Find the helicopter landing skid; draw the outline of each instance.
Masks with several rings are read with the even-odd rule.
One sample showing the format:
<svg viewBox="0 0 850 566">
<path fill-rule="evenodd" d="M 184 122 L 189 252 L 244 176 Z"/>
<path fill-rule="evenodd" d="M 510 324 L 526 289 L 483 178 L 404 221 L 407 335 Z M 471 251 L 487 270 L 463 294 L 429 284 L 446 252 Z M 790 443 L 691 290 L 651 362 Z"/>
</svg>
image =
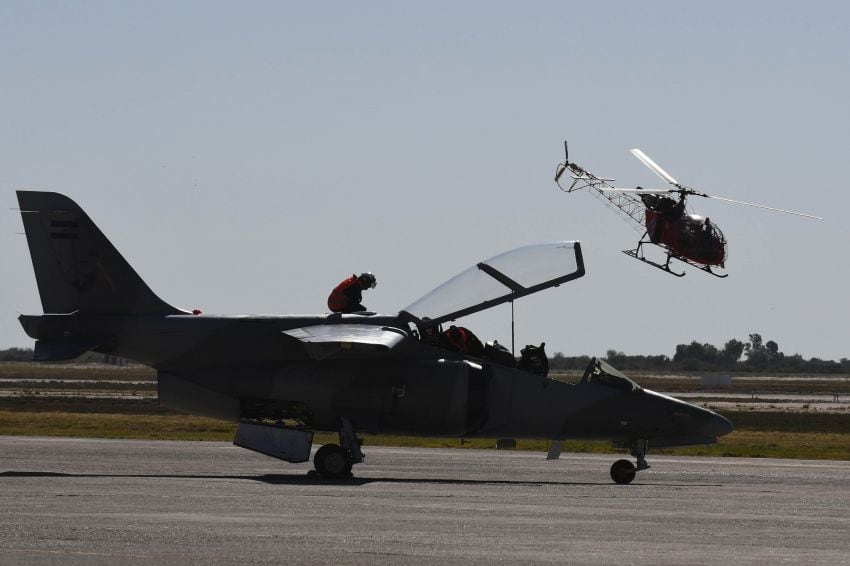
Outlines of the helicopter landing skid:
<svg viewBox="0 0 850 566">
<path fill-rule="evenodd" d="M 728 273 L 721 274 L 713 271 L 712 270 L 710 265 L 698 263 L 686 258 L 677 255 L 673 255 L 668 253 L 668 264 L 671 257 L 709 274 L 716 277 L 720 278 L 724 278 L 728 277 Z"/>
<path fill-rule="evenodd" d="M 668 256 L 667 261 L 663 264 L 657 263 L 644 257 L 644 256 L 639 245 L 638 247 L 632 250 L 623 250 L 623 253 L 638 260 L 653 266 L 663 271 L 676 277 L 683 277 L 687 274 L 684 272 L 678 273 L 670 269 L 669 263 L 673 256 Z"/>
<path fill-rule="evenodd" d="M 724 274 L 714 273 L 716 272 L 712 271 L 710 265 L 706 265 L 704 266 L 699 267 L 699 269 L 709 274 L 719 278 L 724 278 L 728 277 L 728 273 Z M 692 264 L 696 267 L 698 267 L 698 265 Z"/>
<path fill-rule="evenodd" d="M 684 257 L 668 253 L 667 260 L 664 264 L 657 263 L 644 257 L 642 249 L 643 242 L 642 240 L 634 250 L 624 250 L 623 253 L 677 277 L 683 277 L 686 273 L 678 273 L 670 269 L 670 263 L 671 259 L 675 259 L 716 277 L 721 278 L 726 278 L 729 274 L 720 274 L 711 270 L 711 266 L 697 263 Z"/>
</svg>

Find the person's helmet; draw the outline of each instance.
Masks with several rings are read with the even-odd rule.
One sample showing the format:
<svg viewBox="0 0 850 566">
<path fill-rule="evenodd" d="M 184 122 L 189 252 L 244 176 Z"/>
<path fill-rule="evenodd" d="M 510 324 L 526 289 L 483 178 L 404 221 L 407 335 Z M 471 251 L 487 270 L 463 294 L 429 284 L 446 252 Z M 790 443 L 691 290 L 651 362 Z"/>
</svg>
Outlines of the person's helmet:
<svg viewBox="0 0 850 566">
<path fill-rule="evenodd" d="M 361 274 L 358 278 L 363 288 L 367 288 L 372 289 L 376 287 L 377 283 L 376 277 L 370 272 L 366 272 Z"/>
</svg>

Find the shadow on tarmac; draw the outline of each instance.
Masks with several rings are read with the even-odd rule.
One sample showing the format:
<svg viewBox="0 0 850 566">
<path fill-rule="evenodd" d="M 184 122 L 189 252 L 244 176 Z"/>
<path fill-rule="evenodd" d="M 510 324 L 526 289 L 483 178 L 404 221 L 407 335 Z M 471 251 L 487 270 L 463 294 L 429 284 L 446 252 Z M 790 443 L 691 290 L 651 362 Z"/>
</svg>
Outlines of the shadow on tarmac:
<svg viewBox="0 0 850 566">
<path fill-rule="evenodd" d="M 156 479 L 235 480 L 255 481 L 273 485 L 323 485 L 362 486 L 374 483 L 450 485 L 508 485 L 569 486 L 617 486 L 610 481 L 600 482 L 586 482 L 519 480 L 456 479 L 434 478 L 381 478 L 373 477 L 367 478 L 355 477 L 339 479 L 324 478 L 310 473 L 301 475 L 289 474 L 239 475 L 154 474 L 118 474 L 72 473 L 41 471 L 0 471 L 0 478 L 123 478 Z M 721 487 L 721 484 L 668 484 L 652 483 L 642 484 L 638 482 L 631 485 L 644 485 L 658 487 Z"/>
</svg>

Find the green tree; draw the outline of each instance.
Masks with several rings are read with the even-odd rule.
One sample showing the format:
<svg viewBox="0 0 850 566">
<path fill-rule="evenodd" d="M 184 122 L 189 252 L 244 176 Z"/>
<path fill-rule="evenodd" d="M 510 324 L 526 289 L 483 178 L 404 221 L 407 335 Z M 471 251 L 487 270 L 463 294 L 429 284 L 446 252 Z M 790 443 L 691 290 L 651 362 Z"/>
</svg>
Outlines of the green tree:
<svg viewBox="0 0 850 566">
<path fill-rule="evenodd" d="M 765 347 L 762 336 L 757 333 L 749 334 L 749 342 L 744 347 L 748 365 L 752 368 L 762 368 L 766 365 L 768 358 L 767 348 Z"/>
<path fill-rule="evenodd" d="M 735 365 L 741 357 L 745 348 L 745 343 L 733 338 L 726 342 L 721 353 L 722 360 L 728 365 Z"/>
<path fill-rule="evenodd" d="M 682 369 L 691 371 L 713 369 L 717 367 L 719 360 L 719 353 L 716 347 L 707 343 L 704 344 L 694 341 L 687 345 L 681 344 L 676 346 L 676 352 L 673 358 L 673 363 Z"/>
<path fill-rule="evenodd" d="M 770 361 L 781 359 L 784 355 L 779 349 L 778 344 L 774 341 L 771 340 L 766 343 L 765 346 L 768 358 Z"/>
</svg>

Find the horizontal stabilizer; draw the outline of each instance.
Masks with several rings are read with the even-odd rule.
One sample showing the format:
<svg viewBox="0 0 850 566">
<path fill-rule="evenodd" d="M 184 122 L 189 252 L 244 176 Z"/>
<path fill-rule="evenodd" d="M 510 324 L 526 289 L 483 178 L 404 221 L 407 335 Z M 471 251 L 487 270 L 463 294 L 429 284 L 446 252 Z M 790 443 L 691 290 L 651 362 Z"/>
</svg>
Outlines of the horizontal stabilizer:
<svg viewBox="0 0 850 566">
<path fill-rule="evenodd" d="M 407 332 L 399 328 L 375 326 L 362 324 L 338 324 L 336 325 L 320 325 L 297 328 L 285 331 L 283 333 L 302 342 L 311 358 L 320 359 L 341 355 L 348 357 L 356 357 L 362 354 L 368 355 L 377 352 L 390 350 L 398 344 L 408 336 Z"/>
<path fill-rule="evenodd" d="M 96 348 L 102 344 L 101 338 L 73 337 L 71 338 L 62 338 L 43 340 L 37 340 L 35 344 L 33 356 L 33 361 L 46 362 L 66 361 L 74 359 L 87 352 Z"/>
</svg>

